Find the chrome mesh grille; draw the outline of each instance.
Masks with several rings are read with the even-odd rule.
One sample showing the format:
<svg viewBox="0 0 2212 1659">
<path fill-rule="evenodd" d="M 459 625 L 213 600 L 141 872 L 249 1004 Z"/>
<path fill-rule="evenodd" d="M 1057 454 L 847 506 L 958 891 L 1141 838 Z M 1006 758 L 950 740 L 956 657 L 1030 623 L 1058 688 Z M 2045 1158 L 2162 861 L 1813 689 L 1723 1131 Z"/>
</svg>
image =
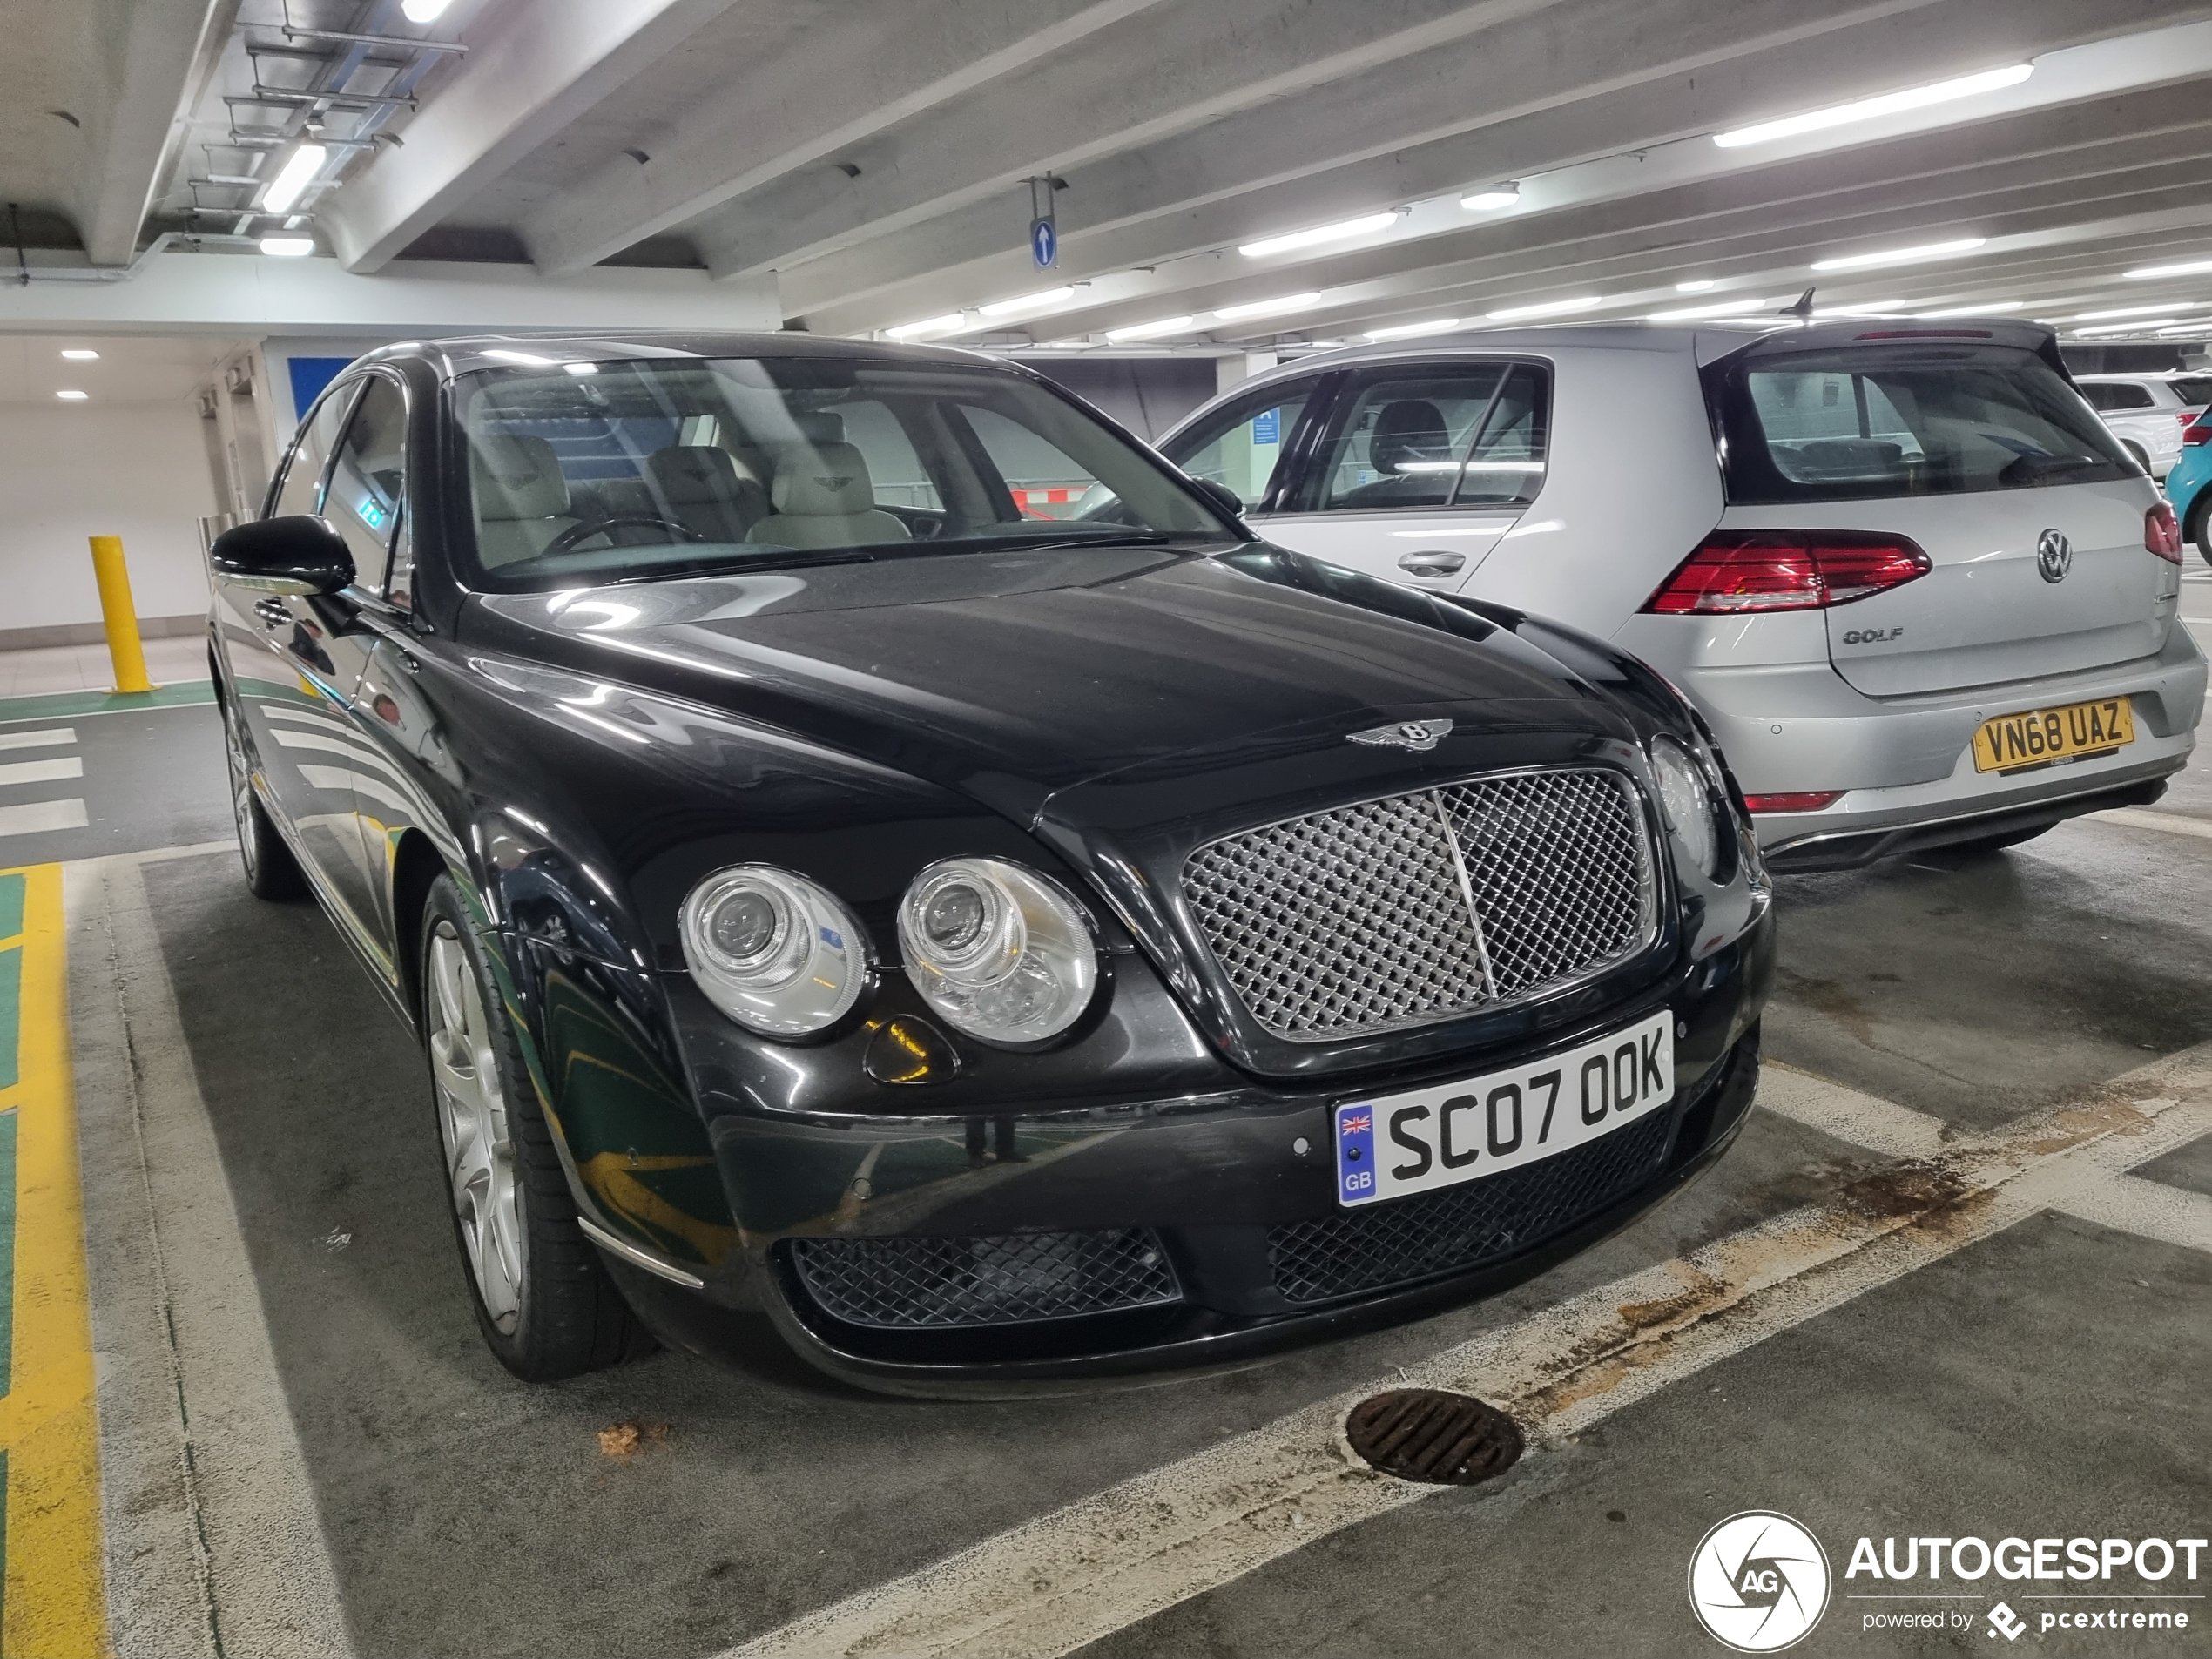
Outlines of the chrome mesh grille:
<svg viewBox="0 0 2212 1659">
<path fill-rule="evenodd" d="M 1527 995 L 1626 958 L 1650 936 L 1656 916 L 1652 851 L 1633 784 L 1618 772 L 1587 767 L 1501 775 L 1337 809 L 1244 833 L 1201 848 L 1185 863 L 1184 894 L 1204 938 L 1258 1024 L 1275 1036 L 1304 1042 L 1339 1039 L 1426 1022 Z"/>
<path fill-rule="evenodd" d="M 1182 1292 L 1157 1238 L 1148 1228 L 1127 1228 L 1099 1231 L 1040 1232 L 990 1236 L 793 1239 L 790 1244 L 792 1263 L 807 1292 L 826 1312 L 849 1323 L 881 1328 L 913 1329 L 982 1326 L 1049 1320 L 1174 1302 Z"/>
</svg>

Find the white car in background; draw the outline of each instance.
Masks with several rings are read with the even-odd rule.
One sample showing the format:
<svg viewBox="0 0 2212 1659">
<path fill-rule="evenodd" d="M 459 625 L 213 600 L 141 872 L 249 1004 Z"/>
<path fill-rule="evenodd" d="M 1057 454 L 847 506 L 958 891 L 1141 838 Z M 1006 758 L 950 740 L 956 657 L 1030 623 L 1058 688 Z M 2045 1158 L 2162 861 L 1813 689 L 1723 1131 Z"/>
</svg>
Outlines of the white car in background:
<svg viewBox="0 0 2212 1659">
<path fill-rule="evenodd" d="M 2156 799 L 2191 752 L 2206 686 L 2206 662 L 2176 615 L 2182 543 L 2169 506 L 2069 383 L 2049 328 L 2013 320 L 1852 320 L 1744 331 L 1658 325 L 1553 327 L 1315 355 L 1264 372 L 1196 412 L 1160 442 L 1170 461 L 1238 494 L 1254 529 L 1278 544 L 1420 588 L 1557 619 L 1633 651 L 1680 686 L 1708 719 L 1750 805 L 1772 865 L 1785 871 L 1851 867 L 1915 847 L 2010 846 L 2078 813 Z"/>
<path fill-rule="evenodd" d="M 2084 396 L 2141 465 L 2161 482 L 2181 456 L 2183 433 L 2212 401 L 2212 374 L 2187 372 L 2084 374 L 2076 378 Z"/>
</svg>

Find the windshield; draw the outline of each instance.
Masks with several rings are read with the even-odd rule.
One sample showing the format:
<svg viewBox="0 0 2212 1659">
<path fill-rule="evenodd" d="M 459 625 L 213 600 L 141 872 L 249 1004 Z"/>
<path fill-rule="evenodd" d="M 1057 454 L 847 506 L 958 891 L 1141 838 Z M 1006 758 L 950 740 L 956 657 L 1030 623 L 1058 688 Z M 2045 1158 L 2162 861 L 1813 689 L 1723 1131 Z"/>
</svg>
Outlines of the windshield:
<svg viewBox="0 0 2212 1659">
<path fill-rule="evenodd" d="M 1049 387 L 1021 374 L 980 366 L 883 363 L 823 357 L 712 360 L 685 358 L 503 368 L 463 378 L 455 401 L 469 455 L 476 586 L 513 591 L 640 579 L 819 558 L 1044 543 L 1075 545 L 1157 536 L 1242 537 L 1155 457 Z"/>
<path fill-rule="evenodd" d="M 1899 344 L 1738 358 L 1708 370 L 1708 393 L 1724 440 L 1728 499 L 1734 503 L 1777 503 L 1961 493 L 2121 479 L 2137 469 L 2080 395 L 2033 352 L 2007 346 Z"/>
</svg>

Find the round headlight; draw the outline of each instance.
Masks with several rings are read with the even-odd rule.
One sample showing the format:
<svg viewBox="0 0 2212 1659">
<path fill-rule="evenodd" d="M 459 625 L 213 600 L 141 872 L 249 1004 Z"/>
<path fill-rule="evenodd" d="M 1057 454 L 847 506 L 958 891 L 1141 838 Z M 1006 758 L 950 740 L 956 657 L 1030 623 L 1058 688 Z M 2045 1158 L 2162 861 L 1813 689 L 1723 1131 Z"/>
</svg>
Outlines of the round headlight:
<svg viewBox="0 0 2212 1659">
<path fill-rule="evenodd" d="M 1692 863 L 1710 878 L 1718 870 L 1719 846 L 1710 791 L 1703 772 L 1690 755 L 1671 738 L 1656 738 L 1650 745 L 1653 767 L 1668 825 Z"/>
<path fill-rule="evenodd" d="M 865 941 L 856 922 L 831 893 L 805 878 L 772 867 L 754 865 L 726 868 L 703 880 L 685 900 L 678 922 L 687 965 L 703 993 L 723 1012 L 753 1031 L 777 1036 L 805 1035 L 833 1025 L 854 1006 L 866 981 Z"/>
<path fill-rule="evenodd" d="M 1087 926 L 1077 907 L 1051 881 L 1016 864 L 995 859 L 954 859 L 929 866 L 914 879 L 900 904 L 899 927 L 907 974 L 929 1006 L 961 1030 L 988 1042 L 1029 1042 L 1051 1037 L 1074 1023 L 1088 1005 L 1097 981 L 1096 955 Z"/>
</svg>

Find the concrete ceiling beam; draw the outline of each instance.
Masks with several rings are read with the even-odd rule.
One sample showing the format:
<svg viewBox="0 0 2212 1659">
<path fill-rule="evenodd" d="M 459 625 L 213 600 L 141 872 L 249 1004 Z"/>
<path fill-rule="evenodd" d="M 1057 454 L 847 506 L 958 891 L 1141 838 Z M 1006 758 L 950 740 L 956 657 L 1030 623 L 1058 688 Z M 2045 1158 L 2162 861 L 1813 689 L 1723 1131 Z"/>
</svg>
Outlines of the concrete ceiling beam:
<svg viewBox="0 0 2212 1659">
<path fill-rule="evenodd" d="M 889 128 L 954 101 L 980 96 L 988 85 L 1161 3 L 1163 0 L 1034 0 L 1011 28 L 1002 10 L 942 0 L 857 13 L 826 7 L 785 52 L 737 67 L 722 95 L 694 107 L 527 213 L 518 229 L 539 269 L 555 276 L 586 268 L 631 245 L 806 168 L 827 169 Z"/>
<path fill-rule="evenodd" d="M 403 146 L 381 151 L 317 206 L 318 219 L 342 264 L 356 273 L 374 273 L 530 152 L 583 116 L 600 101 L 729 8 L 734 0 L 534 0 L 488 37 L 469 41 L 470 51 L 401 132 Z"/>
<path fill-rule="evenodd" d="M 185 112 L 214 68 L 237 9 L 237 0 L 102 0 L 96 27 L 91 30 L 92 95 L 78 117 L 85 125 L 81 171 L 76 187 L 75 217 L 81 241 L 94 265 L 126 266 L 135 254 L 141 226 L 187 132 Z"/>
</svg>

